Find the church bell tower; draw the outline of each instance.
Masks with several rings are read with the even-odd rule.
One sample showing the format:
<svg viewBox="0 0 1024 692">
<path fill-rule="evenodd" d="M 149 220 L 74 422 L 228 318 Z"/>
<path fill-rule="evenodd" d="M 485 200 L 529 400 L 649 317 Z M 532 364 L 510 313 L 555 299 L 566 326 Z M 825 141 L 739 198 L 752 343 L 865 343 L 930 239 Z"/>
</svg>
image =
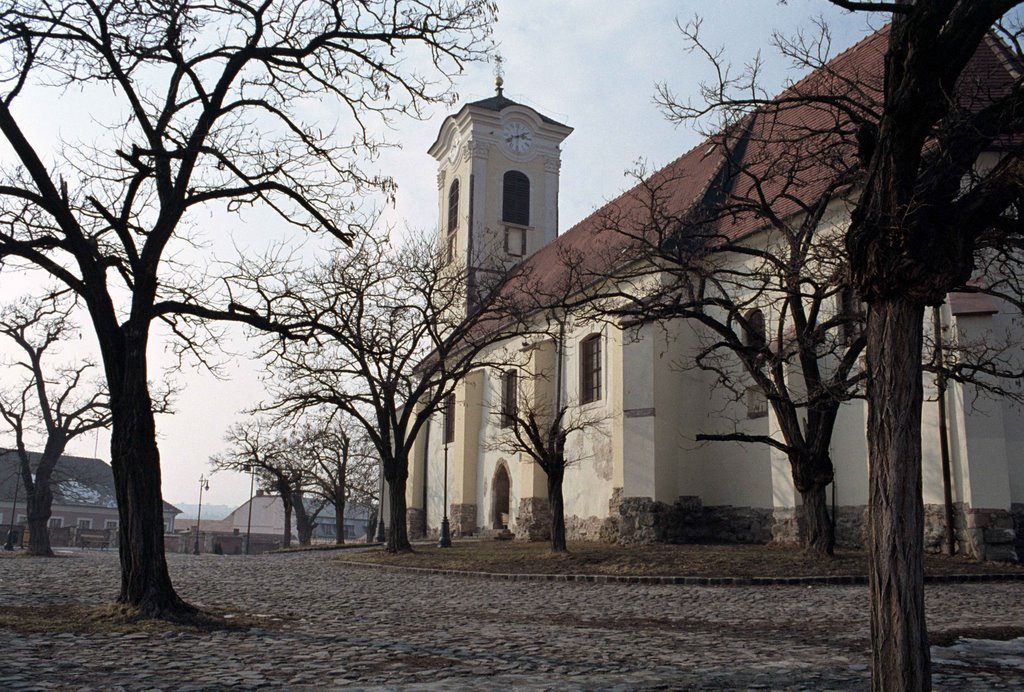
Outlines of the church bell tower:
<svg viewBox="0 0 1024 692">
<path fill-rule="evenodd" d="M 457 113 L 446 118 L 435 141 L 428 151 L 438 162 L 439 228 L 439 248 L 443 259 L 468 267 L 470 283 L 467 308 L 471 309 L 479 292 L 489 285 L 488 278 L 499 275 L 555 239 L 558 231 L 558 198 L 561 143 L 573 129 L 504 96 L 502 78 L 498 76 L 495 96 L 464 105 Z"/>
</svg>

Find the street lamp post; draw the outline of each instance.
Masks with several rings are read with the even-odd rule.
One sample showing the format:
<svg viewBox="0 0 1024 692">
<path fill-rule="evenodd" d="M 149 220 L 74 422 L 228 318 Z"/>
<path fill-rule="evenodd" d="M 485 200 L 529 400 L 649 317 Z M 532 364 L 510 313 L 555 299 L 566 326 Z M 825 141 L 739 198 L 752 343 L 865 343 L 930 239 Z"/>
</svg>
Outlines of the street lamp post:
<svg viewBox="0 0 1024 692">
<path fill-rule="evenodd" d="M 14 526 L 16 514 L 16 507 L 20 485 L 21 475 L 20 470 L 16 474 L 16 483 L 14 497 L 11 509 L 11 519 L 9 529 L 4 547 L 4 551 L 13 551 L 14 547 Z"/>
<path fill-rule="evenodd" d="M 378 521 L 376 533 L 376 541 L 382 543 L 386 541 L 385 523 L 383 518 L 384 506 L 384 494 L 385 482 L 383 468 L 383 458 L 381 461 L 380 484 L 379 483 L 380 490 L 378 506 Z"/>
<path fill-rule="evenodd" d="M 202 497 L 203 491 L 209 489 L 209 480 L 204 477 L 202 474 L 199 480 L 199 500 L 197 514 L 196 534 L 193 555 L 200 555 L 200 527 L 201 519 Z"/>
<path fill-rule="evenodd" d="M 245 553 L 246 555 L 250 554 L 250 545 L 251 527 L 252 509 L 254 490 L 255 466 L 250 466 L 249 469 L 251 475 L 250 494 L 248 510 L 247 528 L 245 544 Z"/>
<path fill-rule="evenodd" d="M 447 440 L 444 445 L 443 484 L 443 518 L 441 523 L 440 538 L 437 546 L 443 548 L 451 547 L 450 526 L 448 515 L 448 484 L 447 480 L 448 474 L 448 449 L 449 445 Z"/>
</svg>

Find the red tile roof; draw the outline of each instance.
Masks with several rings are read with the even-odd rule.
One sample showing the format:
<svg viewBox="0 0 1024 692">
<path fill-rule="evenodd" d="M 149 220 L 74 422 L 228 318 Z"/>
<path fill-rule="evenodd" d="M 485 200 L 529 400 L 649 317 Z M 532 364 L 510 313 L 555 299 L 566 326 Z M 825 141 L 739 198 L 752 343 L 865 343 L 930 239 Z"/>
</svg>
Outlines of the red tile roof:
<svg viewBox="0 0 1024 692">
<path fill-rule="evenodd" d="M 768 200 L 773 214 L 782 219 L 801 212 L 801 205 L 813 203 L 832 188 L 852 181 L 851 176 L 856 169 L 858 121 L 877 122 L 889 31 L 887 26 L 859 42 L 727 129 L 716 134 L 588 216 L 522 263 L 504 290 L 518 292 L 527 287 L 531 296 L 558 296 L 581 277 L 604 277 L 629 260 L 632 250 L 653 233 L 678 230 L 684 218 L 701 219 L 723 237 L 733 239 L 764 227 L 767 223 L 762 211 L 744 210 L 738 200 L 761 198 Z M 1014 79 L 1012 64 L 998 39 L 984 41 L 964 73 L 958 92 L 963 103 L 985 103 L 1006 93 Z M 722 213 L 721 200 L 728 199 L 728 213 Z M 651 219 L 660 219 L 663 229 L 657 229 Z"/>
</svg>

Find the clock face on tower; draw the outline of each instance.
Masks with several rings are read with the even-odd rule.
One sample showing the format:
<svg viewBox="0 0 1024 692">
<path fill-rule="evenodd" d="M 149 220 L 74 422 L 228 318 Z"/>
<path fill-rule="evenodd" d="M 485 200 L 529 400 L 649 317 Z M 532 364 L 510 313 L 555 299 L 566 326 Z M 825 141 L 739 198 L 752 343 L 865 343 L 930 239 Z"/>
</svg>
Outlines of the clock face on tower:
<svg viewBox="0 0 1024 692">
<path fill-rule="evenodd" d="M 454 163 L 458 156 L 460 144 L 459 138 L 457 134 L 452 137 L 451 142 L 449 147 L 448 156 L 450 162 Z"/>
<path fill-rule="evenodd" d="M 512 152 L 518 154 L 522 154 L 528 151 L 532 146 L 532 134 L 526 125 L 516 121 L 514 121 L 505 125 L 502 131 L 502 141 L 507 148 Z"/>
</svg>

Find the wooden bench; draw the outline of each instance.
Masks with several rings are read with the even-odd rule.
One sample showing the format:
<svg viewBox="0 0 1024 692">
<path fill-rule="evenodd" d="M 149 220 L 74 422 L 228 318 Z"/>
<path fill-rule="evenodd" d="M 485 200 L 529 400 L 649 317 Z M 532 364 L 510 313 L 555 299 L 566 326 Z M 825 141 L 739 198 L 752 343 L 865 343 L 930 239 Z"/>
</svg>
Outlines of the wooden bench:
<svg viewBox="0 0 1024 692">
<path fill-rule="evenodd" d="M 76 534 L 76 538 L 75 542 L 78 547 L 85 548 L 93 548 L 106 549 L 109 545 L 109 534 L 107 530 L 101 529 L 94 529 L 78 528 Z"/>
</svg>

